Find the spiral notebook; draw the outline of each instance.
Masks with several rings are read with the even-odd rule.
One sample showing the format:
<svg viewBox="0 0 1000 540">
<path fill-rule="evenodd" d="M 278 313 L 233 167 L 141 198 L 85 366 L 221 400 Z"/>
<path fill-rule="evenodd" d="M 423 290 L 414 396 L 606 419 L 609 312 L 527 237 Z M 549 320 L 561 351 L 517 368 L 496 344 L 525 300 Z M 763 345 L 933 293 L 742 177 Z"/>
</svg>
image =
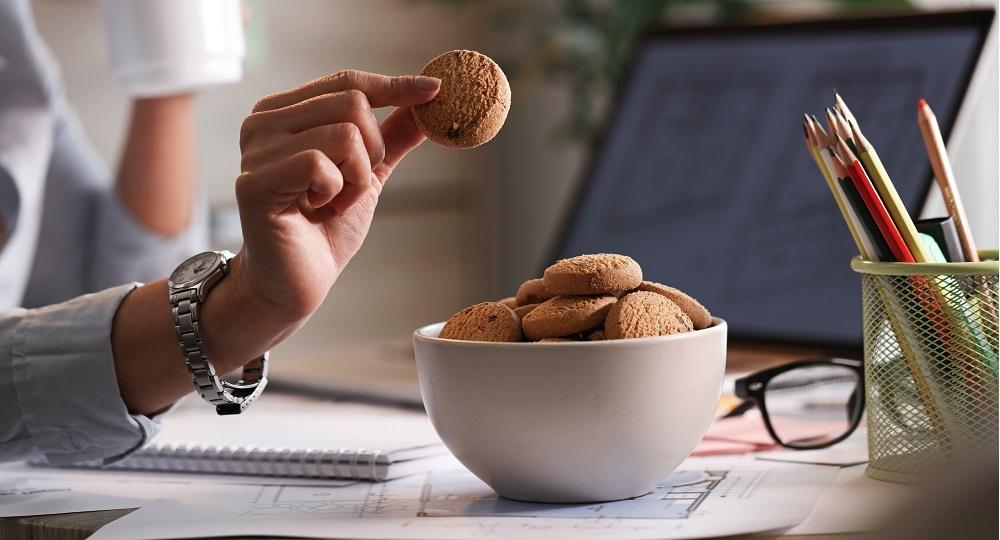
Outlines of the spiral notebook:
<svg viewBox="0 0 1000 540">
<path fill-rule="evenodd" d="M 343 479 L 380 482 L 427 471 L 453 459 L 437 436 L 425 414 L 417 411 L 348 403 L 337 403 L 277 395 L 264 395 L 244 414 L 233 416 L 217 416 L 212 407 L 194 399 L 186 400 L 163 418 L 161 431 L 149 445 L 126 458 L 108 465 L 92 462 L 77 464 L 71 467 L 325 479 Z"/>
</svg>

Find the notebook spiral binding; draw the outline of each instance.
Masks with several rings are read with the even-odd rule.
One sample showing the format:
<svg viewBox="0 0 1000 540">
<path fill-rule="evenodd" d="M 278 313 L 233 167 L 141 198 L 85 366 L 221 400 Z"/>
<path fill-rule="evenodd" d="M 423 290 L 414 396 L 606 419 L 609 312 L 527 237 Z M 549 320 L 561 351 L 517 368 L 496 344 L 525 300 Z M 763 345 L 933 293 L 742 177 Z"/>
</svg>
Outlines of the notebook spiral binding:
<svg viewBox="0 0 1000 540">
<path fill-rule="evenodd" d="M 376 450 L 341 448 L 336 451 L 274 447 L 201 445 L 197 444 L 167 444 L 144 449 L 122 460 L 101 467 L 107 469 L 225 474 L 282 477 L 384 481 L 386 463 L 380 462 L 383 452 Z M 70 467 L 92 468 L 95 464 L 89 462 Z"/>
</svg>

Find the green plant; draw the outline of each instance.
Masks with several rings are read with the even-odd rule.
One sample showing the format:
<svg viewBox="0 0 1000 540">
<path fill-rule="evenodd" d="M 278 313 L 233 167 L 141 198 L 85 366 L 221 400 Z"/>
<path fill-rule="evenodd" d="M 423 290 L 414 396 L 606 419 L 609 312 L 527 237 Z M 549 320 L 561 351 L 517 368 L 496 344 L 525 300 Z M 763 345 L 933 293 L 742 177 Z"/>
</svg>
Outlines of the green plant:
<svg viewBox="0 0 1000 540">
<path fill-rule="evenodd" d="M 646 27 L 655 22 L 668 21 L 670 9 L 682 6 L 717 8 L 716 20 L 727 20 L 739 17 L 748 7 L 751 0 L 634 0 L 603 2 L 584 0 L 563 0 L 549 16 L 549 20 L 536 34 L 536 53 L 525 57 L 515 69 L 515 77 L 532 76 L 541 72 L 548 79 L 566 86 L 570 100 L 567 115 L 556 130 L 559 137 L 572 140 L 589 138 L 600 125 L 604 102 L 626 68 L 636 36 Z"/>
</svg>

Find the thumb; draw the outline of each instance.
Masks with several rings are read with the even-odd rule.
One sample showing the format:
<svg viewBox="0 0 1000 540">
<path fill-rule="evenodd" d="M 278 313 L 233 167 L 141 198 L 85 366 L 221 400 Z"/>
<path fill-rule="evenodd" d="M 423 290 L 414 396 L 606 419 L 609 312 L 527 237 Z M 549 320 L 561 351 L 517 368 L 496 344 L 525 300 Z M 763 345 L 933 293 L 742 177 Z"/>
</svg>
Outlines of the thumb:
<svg viewBox="0 0 1000 540">
<path fill-rule="evenodd" d="M 407 154 L 422 143 L 427 138 L 416 124 L 410 107 L 399 107 L 390 114 L 382 123 L 380 127 L 385 147 L 385 158 L 372 170 L 380 182 L 384 184 L 394 168 Z"/>
</svg>

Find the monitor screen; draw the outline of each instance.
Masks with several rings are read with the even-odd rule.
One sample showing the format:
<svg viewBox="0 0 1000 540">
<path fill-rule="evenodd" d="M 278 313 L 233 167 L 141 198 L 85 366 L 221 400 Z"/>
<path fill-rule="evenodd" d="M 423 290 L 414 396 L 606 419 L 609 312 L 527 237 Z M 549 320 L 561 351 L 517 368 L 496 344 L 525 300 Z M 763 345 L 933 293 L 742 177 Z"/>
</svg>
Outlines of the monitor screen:
<svg viewBox="0 0 1000 540">
<path fill-rule="evenodd" d="M 801 125 L 803 112 L 823 118 L 824 108 L 833 104 L 835 89 L 845 99 L 871 143 L 875 146 L 907 209 L 917 217 L 932 179 L 917 121 L 917 100 L 924 97 L 934 109 L 947 138 L 983 44 L 990 18 L 944 17 L 937 22 L 922 16 L 899 19 L 899 24 L 856 24 L 851 21 L 718 31 L 665 31 L 653 33 L 637 44 L 634 61 L 589 174 L 581 186 L 555 254 L 560 258 L 584 253 L 615 252 L 630 255 L 640 263 L 647 279 L 681 288 L 701 300 L 713 313 L 727 320 L 733 337 L 851 346 L 861 344 L 860 279 L 848 266 L 857 249 L 827 186 L 805 146 Z"/>
</svg>

